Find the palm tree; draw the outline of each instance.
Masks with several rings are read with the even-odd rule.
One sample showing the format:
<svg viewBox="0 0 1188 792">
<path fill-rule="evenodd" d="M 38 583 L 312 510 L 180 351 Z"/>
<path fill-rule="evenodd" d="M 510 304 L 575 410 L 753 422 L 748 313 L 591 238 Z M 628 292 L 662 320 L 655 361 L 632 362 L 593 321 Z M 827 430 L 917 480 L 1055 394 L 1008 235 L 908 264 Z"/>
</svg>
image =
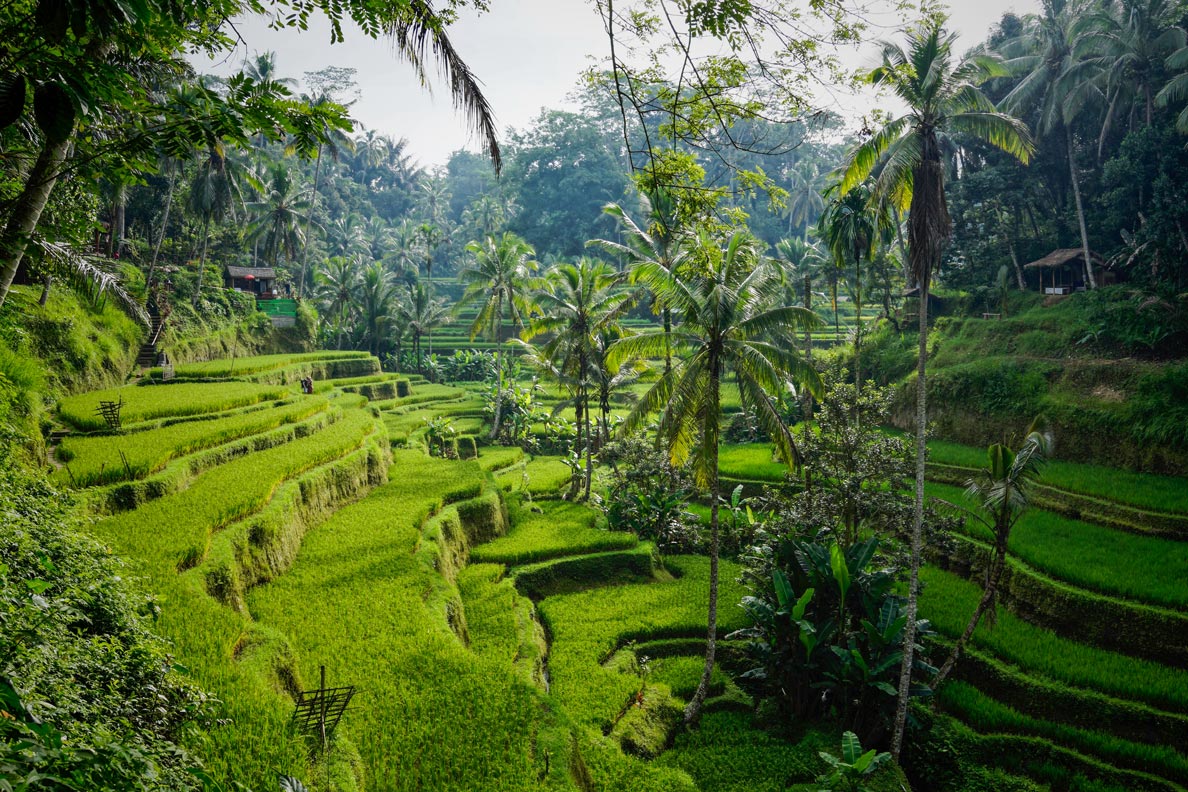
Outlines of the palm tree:
<svg viewBox="0 0 1188 792">
<path fill-rule="evenodd" d="M 318 295 L 322 305 L 323 315 L 334 317 L 337 328 L 337 349 L 343 349 L 343 337 L 349 314 L 356 304 L 359 281 L 358 265 L 355 260 L 342 257 L 331 257 L 315 275 L 315 280 L 318 285 Z"/>
<path fill-rule="evenodd" d="M 803 227 L 803 239 L 807 244 L 810 229 L 824 208 L 822 175 L 815 162 L 800 161 L 789 174 L 791 182 L 787 202 L 781 213 L 788 218 L 788 234 L 791 235 L 792 229 L 798 225 Z"/>
<path fill-rule="evenodd" d="M 1129 105 L 1132 122 L 1135 109 L 1139 110 L 1146 126 L 1152 124 L 1158 81 L 1162 78 L 1165 59 L 1188 44 L 1188 32 L 1177 23 L 1183 14 L 1181 4 L 1165 0 L 1120 0 L 1117 6 L 1089 15 L 1082 25 L 1083 33 L 1077 42 L 1076 53 L 1098 78 L 1107 108 L 1099 138 L 1098 151 L 1099 160 L 1115 117 Z"/>
<path fill-rule="evenodd" d="M 683 464 L 692 455 L 695 481 L 709 492 L 711 503 L 710 579 L 706 653 L 702 679 L 684 714 L 687 724 L 697 720 L 708 689 L 714 663 L 717 633 L 720 492 L 718 458 L 721 417 L 720 387 L 727 373 L 733 370 L 744 407 L 756 414 L 763 429 L 771 435 L 777 450 L 790 466 L 800 459 L 791 434 L 782 421 L 770 395 L 785 392 L 791 379 L 819 394 L 821 383 L 816 371 L 796 354 L 788 338 L 793 331 L 817 324 L 816 317 L 801 307 L 768 307 L 781 291 L 777 273 L 762 258 L 753 239 L 740 231 L 732 235 L 724 248 L 703 229 L 692 244 L 699 263 L 679 275 L 656 261 L 639 265 L 635 278 L 651 291 L 658 303 L 681 320 L 671 332 L 655 331 L 618 340 L 611 346 L 607 361 L 612 371 L 628 359 L 658 357 L 673 349 L 673 363 L 633 408 L 622 427 L 625 434 L 638 429 L 649 415 L 660 410 L 659 439 L 668 448 L 673 464 Z"/>
<path fill-rule="evenodd" d="M 307 196 L 300 191 L 289 168 L 282 163 L 276 163 L 270 171 L 270 180 L 259 201 L 248 202 L 247 208 L 255 213 L 256 217 L 248 227 L 249 237 L 254 241 L 264 241 L 263 256 L 270 266 L 277 267 L 283 257 L 289 261 L 294 260 L 304 240 L 301 225 L 302 214 L 309 208 L 310 202 Z"/>
<path fill-rule="evenodd" d="M 443 301 L 433 299 L 430 291 L 424 283 L 417 283 L 409 286 L 407 299 L 393 307 L 397 323 L 406 328 L 413 340 L 413 353 L 417 361 L 418 372 L 423 371 L 423 362 L 421 352 L 421 338 L 448 321 L 450 317 L 450 312 Z"/>
<path fill-rule="evenodd" d="M 1000 50 L 1009 58 L 1004 62 L 1011 74 L 1023 75 L 1022 79 L 1000 103 L 1001 110 L 1021 118 L 1034 108 L 1037 112 L 1032 123 L 1038 136 L 1061 135 L 1065 145 L 1088 282 L 1091 288 L 1096 288 L 1077 166 L 1072 124 L 1081 111 L 1101 93 L 1090 65 L 1076 56 L 1074 52 L 1086 12 L 1084 0 L 1042 0 L 1043 15 L 1028 17 L 1023 34 L 1002 44 Z"/>
<path fill-rule="evenodd" d="M 586 460 L 584 483 L 585 499 L 590 499 L 593 444 L 590 411 L 591 392 L 598 376 L 595 366 L 600 335 L 609 329 L 632 303 L 635 295 L 616 289 L 623 278 L 606 264 L 583 256 L 576 265 L 563 263 L 550 270 L 534 298 L 542 315 L 533 320 L 524 340 L 543 334 L 550 336 L 540 350 L 540 356 L 555 362 L 558 371 L 574 383 L 575 397 L 573 401 L 578 426 L 577 447 L 582 449 L 583 437 Z"/>
<path fill-rule="evenodd" d="M 934 679 L 933 686 L 938 688 L 948 676 L 986 611 L 994 605 L 998 586 L 1005 563 L 1011 530 L 1030 505 L 1030 485 L 1037 479 L 1042 463 L 1050 452 L 1051 436 L 1032 429 L 1018 453 L 1001 444 L 988 447 L 989 465 L 967 483 L 966 496 L 976 500 L 984 516 L 975 512 L 971 513 L 993 533 L 995 540 L 990 563 L 986 573 L 984 592 L 970 620 Z"/>
<path fill-rule="evenodd" d="M 238 208 L 244 205 L 238 178 L 246 175 L 250 181 L 253 177 L 244 173 L 246 169 L 231 160 L 220 144 L 209 148 L 206 155 L 200 163 L 190 187 L 188 208 L 202 220 L 203 237 L 197 283 L 193 297 L 193 305 L 197 305 L 201 294 L 210 233 L 210 222 L 218 222 L 227 216 L 234 217 Z"/>
<path fill-rule="evenodd" d="M 863 294 L 861 272 L 863 259 L 870 261 L 873 257 L 882 231 L 889 226 L 886 210 L 880 211 L 878 205 L 872 202 L 869 188 L 859 185 L 843 194 L 833 187 L 829 192 L 829 201 L 819 219 L 820 235 L 832 255 L 837 269 L 844 269 L 848 260 L 852 259 L 854 266 L 853 292 L 855 312 L 854 354 L 855 358 L 855 389 L 861 391 L 861 350 Z"/>
<path fill-rule="evenodd" d="M 466 246 L 466 250 L 473 255 L 473 264 L 465 267 L 459 272 L 459 280 L 466 284 L 466 290 L 457 307 L 482 302 L 469 331 L 472 340 L 485 331 L 496 346 L 497 365 L 496 376 L 496 401 L 491 438 L 498 436 L 501 418 L 503 370 L 502 363 L 502 328 L 505 317 L 518 329 L 532 310 L 526 296 L 527 280 L 537 266 L 533 258 L 535 251 L 525 240 L 511 232 L 505 232 L 501 237 L 487 236 L 481 243 L 473 241 Z"/>
<path fill-rule="evenodd" d="M 942 17 L 928 20 L 909 32 L 907 49 L 893 43 L 883 43 L 882 63 L 868 74 L 869 83 L 889 88 L 908 108 L 908 112 L 892 119 L 850 155 L 839 189 L 847 192 L 866 180 L 880 163 L 882 167 L 873 183 L 872 198 L 890 205 L 911 186 L 908 223 L 909 267 L 920 293 L 916 407 L 916 492 L 911 544 L 911 568 L 902 666 L 891 754 L 897 758 L 901 750 L 914 666 L 923 520 L 924 482 L 926 451 L 926 405 L 927 317 L 930 283 L 953 227 L 945 199 L 943 144 L 952 142 L 950 135 L 957 134 L 981 140 L 1027 162 L 1034 148 L 1025 125 L 1017 119 L 998 112 L 977 86 L 988 77 L 1007 73 L 998 60 L 977 55 L 952 66 L 953 35 L 944 32 Z"/>
<path fill-rule="evenodd" d="M 1165 67 L 1175 73 L 1159 91 L 1155 99 L 1156 105 L 1162 107 L 1181 102 L 1188 96 L 1188 46 L 1184 46 L 1170 54 L 1165 62 Z M 1182 133 L 1188 133 L 1188 105 L 1185 105 L 1180 111 L 1176 119 L 1176 129 Z"/>
<path fill-rule="evenodd" d="M 658 189 L 649 194 L 640 193 L 640 208 L 645 224 L 641 226 L 617 203 L 607 204 L 602 211 L 616 220 L 623 236 L 623 241 L 599 239 L 589 241 L 586 245 L 597 247 L 613 255 L 623 257 L 635 270 L 653 264 L 671 272 L 677 271 L 685 260 L 685 231 L 679 226 L 676 200 L 664 190 Z M 668 308 L 658 304 L 663 323 L 665 338 L 670 338 L 672 330 L 672 316 Z M 671 349 L 664 352 L 665 372 L 672 369 Z"/>
<path fill-rule="evenodd" d="M 363 269 L 356 291 L 364 334 L 370 352 L 377 356 L 381 353 L 388 326 L 389 316 L 393 309 L 396 296 L 396 290 L 390 275 L 379 262 L 373 262 Z"/>
<path fill-rule="evenodd" d="M 323 134 L 319 140 L 315 158 L 315 167 L 311 198 L 305 220 L 304 243 L 298 289 L 298 297 L 302 297 L 307 272 L 310 232 L 313 221 L 313 215 L 316 208 L 323 154 L 327 150 L 336 162 L 343 150 L 349 151 L 353 149 L 354 143 L 343 131 L 325 126 L 323 130 Z M 312 108 L 336 103 L 334 98 L 325 92 L 321 92 L 314 96 L 303 96 L 305 102 Z"/>
</svg>

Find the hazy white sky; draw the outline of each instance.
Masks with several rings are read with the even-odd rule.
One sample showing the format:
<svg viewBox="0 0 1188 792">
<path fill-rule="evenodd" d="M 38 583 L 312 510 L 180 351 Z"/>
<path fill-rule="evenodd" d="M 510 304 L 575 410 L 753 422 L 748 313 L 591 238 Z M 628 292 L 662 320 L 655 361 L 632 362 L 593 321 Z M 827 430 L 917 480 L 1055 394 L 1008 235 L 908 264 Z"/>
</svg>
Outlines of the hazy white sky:
<svg viewBox="0 0 1188 792">
<path fill-rule="evenodd" d="M 502 128 L 526 128 L 543 107 L 562 107 L 580 72 L 607 55 L 607 39 L 596 11 L 587 0 L 493 0 L 486 15 L 467 14 L 450 29 L 451 41 L 482 82 Z M 330 45 L 329 27 L 317 19 L 306 32 L 270 30 L 262 19 L 249 19 L 236 24 L 245 43 L 233 54 L 220 63 L 197 64 L 198 70 L 225 73 L 235 70 L 255 52 L 276 51 L 280 74 L 293 77 L 331 65 L 356 68 L 360 96 L 350 112 L 365 126 L 410 142 L 409 150 L 423 165 L 443 164 L 453 150 L 474 146 L 460 117 L 453 111 L 448 91 L 440 86 L 431 97 L 418 84 L 409 67 L 395 58 L 390 46 L 357 33 L 344 44 Z M 1025 14 L 1038 9 L 1038 0 L 952 0 L 950 26 L 961 34 L 961 46 L 973 46 L 1007 10 Z M 899 20 L 887 14 L 875 15 L 871 21 L 887 29 L 875 31 L 874 38 L 888 37 Z M 858 65 L 874 61 L 875 48 L 848 54 L 845 61 Z"/>
</svg>

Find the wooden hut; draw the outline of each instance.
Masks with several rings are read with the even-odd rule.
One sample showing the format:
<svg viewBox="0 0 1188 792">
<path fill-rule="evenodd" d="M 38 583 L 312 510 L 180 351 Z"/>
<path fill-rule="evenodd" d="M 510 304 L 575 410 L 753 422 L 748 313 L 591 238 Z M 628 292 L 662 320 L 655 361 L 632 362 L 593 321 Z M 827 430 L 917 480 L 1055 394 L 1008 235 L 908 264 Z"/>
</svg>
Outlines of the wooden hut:
<svg viewBox="0 0 1188 792">
<path fill-rule="evenodd" d="M 276 273 L 274 268 L 260 268 L 227 266 L 225 278 L 228 287 L 240 291 L 252 294 L 259 299 L 272 299 L 276 297 Z"/>
<path fill-rule="evenodd" d="M 1083 250 L 1080 248 L 1056 249 L 1042 258 L 1024 265 L 1024 270 L 1038 274 L 1038 287 L 1041 294 L 1056 295 L 1063 295 L 1085 290 L 1087 286 L 1086 270 Z M 1099 285 L 1107 285 L 1116 282 L 1115 272 L 1106 269 L 1104 259 L 1090 250 L 1095 281 Z"/>
</svg>

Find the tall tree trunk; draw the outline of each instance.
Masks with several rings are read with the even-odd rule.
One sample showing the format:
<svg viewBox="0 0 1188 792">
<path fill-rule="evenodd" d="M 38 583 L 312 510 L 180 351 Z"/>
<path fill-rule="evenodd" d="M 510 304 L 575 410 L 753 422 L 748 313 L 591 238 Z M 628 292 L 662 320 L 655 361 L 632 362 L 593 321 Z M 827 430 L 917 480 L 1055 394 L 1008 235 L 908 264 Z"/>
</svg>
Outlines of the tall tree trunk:
<svg viewBox="0 0 1188 792">
<path fill-rule="evenodd" d="M 27 177 L 22 191 L 13 203 L 11 213 L 0 237 L 0 306 L 5 302 L 15 275 L 23 259 L 30 238 L 33 233 L 58 178 L 58 171 L 69 149 L 71 136 L 67 135 L 65 140 L 45 144 Z"/>
<path fill-rule="evenodd" d="M 1087 230 L 1075 160 L 1075 153 L 1071 129 L 1066 126 L 1066 142 L 1072 187 L 1073 187 L 1075 205 L 1079 226 L 1088 285 L 1093 289 L 1097 288 L 1089 246 Z"/>
<path fill-rule="evenodd" d="M 1008 247 L 1015 273 L 1018 287 L 1022 291 L 1026 291 L 1026 283 L 1024 273 L 1019 261 L 1013 238 L 1008 238 Z"/>
<path fill-rule="evenodd" d="M 40 307 L 45 307 L 46 306 L 54 279 L 52 275 L 46 274 L 43 278 L 43 289 L 38 301 Z"/>
<path fill-rule="evenodd" d="M 662 313 L 665 350 L 665 366 L 664 373 L 666 377 L 671 371 L 672 366 L 671 355 L 671 311 L 667 308 L 663 308 Z"/>
<path fill-rule="evenodd" d="M 684 711 L 684 722 L 688 725 L 696 723 L 699 719 L 703 704 L 708 694 L 715 662 L 717 630 L 717 616 L 719 585 L 720 526 L 719 521 L 720 483 L 718 468 L 719 450 L 715 431 L 710 460 L 711 530 L 709 596 L 707 622 L 707 639 L 704 669 L 697 688 Z M 711 376 L 709 386 L 712 398 L 719 399 L 720 377 L 717 365 L 711 365 Z M 708 433 L 711 429 L 707 427 L 702 430 Z"/>
<path fill-rule="evenodd" d="M 209 237 L 209 226 L 210 220 L 209 215 L 204 218 L 203 229 L 203 239 L 197 283 L 192 302 L 196 308 L 201 294 L 204 276 L 204 271 L 207 254 Z"/>
<path fill-rule="evenodd" d="M 939 689 L 952 670 L 983 616 L 994 601 L 1006 558 L 1006 544 L 1005 537 L 1000 537 L 996 544 L 983 595 L 980 600 L 965 629 L 954 645 L 949 655 L 939 670 L 932 684 L 934 689 Z"/>
<path fill-rule="evenodd" d="M 146 276 L 146 294 L 152 285 L 154 273 L 167 229 L 177 176 L 176 166 L 171 174 L 167 194 L 167 200 L 162 219 L 161 227 Z"/>
<path fill-rule="evenodd" d="M 320 176 L 320 166 L 323 150 L 323 144 L 319 143 L 315 163 L 315 174 L 310 203 L 310 207 L 306 217 L 304 245 L 303 245 L 300 281 L 298 285 L 298 299 L 302 297 L 306 278 L 312 218 L 315 208 Z"/>
<path fill-rule="evenodd" d="M 860 397 L 861 387 L 861 361 L 860 357 L 861 349 L 862 320 L 861 316 L 862 306 L 861 277 L 861 256 L 856 256 L 854 301 L 855 305 L 855 338 L 854 342 L 855 364 L 855 395 Z M 860 415 L 856 403 L 855 408 L 855 419 Z"/>
<path fill-rule="evenodd" d="M 806 274 L 804 278 L 804 308 L 808 311 L 812 310 L 811 276 Z M 806 360 L 811 363 L 812 359 L 812 330 L 806 327 L 805 332 L 805 350 Z M 813 396 L 811 392 L 806 389 L 805 394 L 805 414 L 806 420 L 812 421 L 813 409 Z"/>
<path fill-rule="evenodd" d="M 586 459 L 585 486 L 584 501 L 590 501 L 592 481 L 592 448 L 593 444 L 592 439 L 590 413 L 590 408 L 588 396 L 588 386 L 583 388 L 583 398 L 586 402 L 585 406 L 586 436 Z"/>
<path fill-rule="evenodd" d="M 920 296 L 916 407 L 916 471 L 913 525 L 910 542 L 911 548 L 910 576 L 901 670 L 891 752 L 897 762 L 902 748 L 910 697 L 912 670 L 915 657 L 915 650 L 919 587 L 919 569 L 921 562 L 923 523 L 924 486 L 926 453 L 926 370 L 927 358 L 929 278 L 924 276 L 919 285 Z"/>
<path fill-rule="evenodd" d="M 498 435 L 500 427 L 502 400 L 501 396 L 502 380 L 502 345 L 497 342 L 497 360 L 496 383 L 496 401 L 492 429 L 489 439 L 494 440 Z"/>
</svg>

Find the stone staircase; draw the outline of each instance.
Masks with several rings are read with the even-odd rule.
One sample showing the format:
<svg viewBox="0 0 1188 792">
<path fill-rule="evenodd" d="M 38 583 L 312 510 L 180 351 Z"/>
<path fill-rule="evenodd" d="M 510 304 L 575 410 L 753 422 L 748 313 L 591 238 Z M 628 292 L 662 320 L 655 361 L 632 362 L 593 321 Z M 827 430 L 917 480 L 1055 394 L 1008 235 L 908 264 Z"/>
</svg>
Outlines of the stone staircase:
<svg viewBox="0 0 1188 792">
<path fill-rule="evenodd" d="M 150 313 L 151 327 L 147 340 L 141 346 L 136 361 L 136 365 L 143 368 L 155 366 L 157 362 L 157 344 L 166 320 L 159 314 L 154 312 Z"/>
</svg>

